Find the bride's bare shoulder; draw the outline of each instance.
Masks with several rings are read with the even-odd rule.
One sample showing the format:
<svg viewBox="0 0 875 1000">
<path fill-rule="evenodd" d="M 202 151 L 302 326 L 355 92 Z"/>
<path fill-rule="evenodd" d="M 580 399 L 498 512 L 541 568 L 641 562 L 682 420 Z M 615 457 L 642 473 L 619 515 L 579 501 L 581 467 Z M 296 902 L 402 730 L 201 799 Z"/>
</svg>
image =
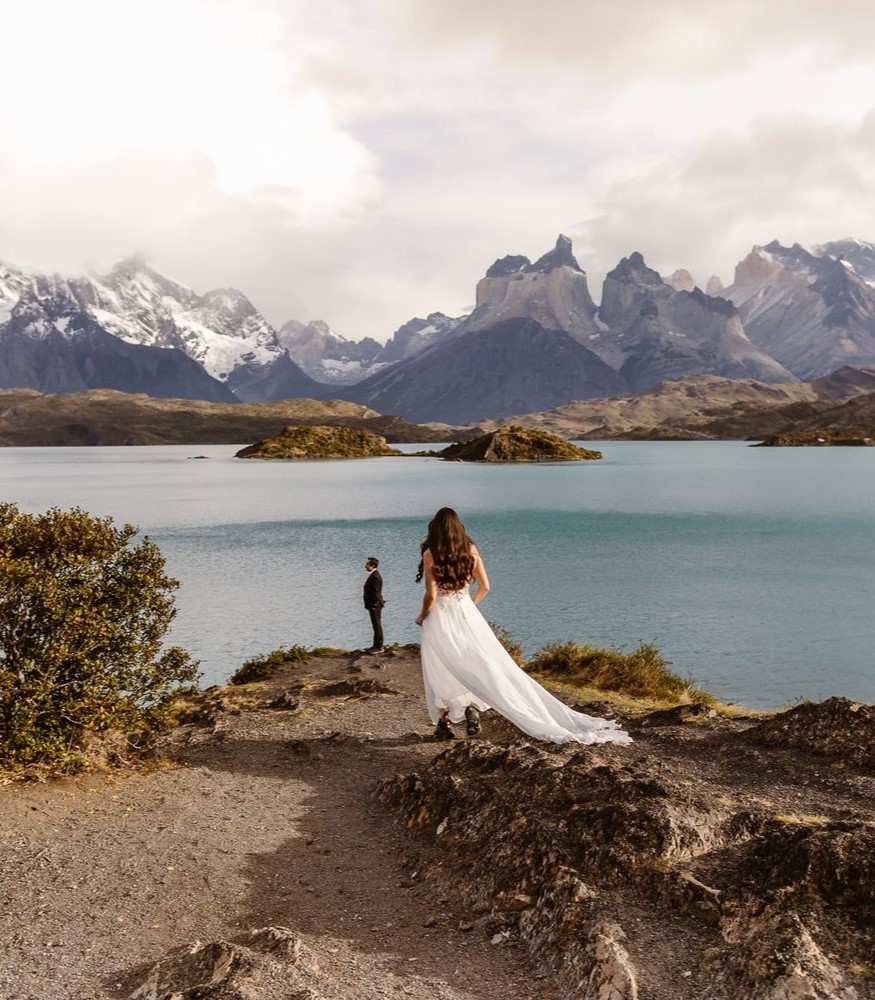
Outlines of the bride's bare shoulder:
<svg viewBox="0 0 875 1000">
<path fill-rule="evenodd" d="M 433 557 L 430 551 L 427 547 L 422 553 L 423 562 L 427 564 L 433 563 Z"/>
</svg>

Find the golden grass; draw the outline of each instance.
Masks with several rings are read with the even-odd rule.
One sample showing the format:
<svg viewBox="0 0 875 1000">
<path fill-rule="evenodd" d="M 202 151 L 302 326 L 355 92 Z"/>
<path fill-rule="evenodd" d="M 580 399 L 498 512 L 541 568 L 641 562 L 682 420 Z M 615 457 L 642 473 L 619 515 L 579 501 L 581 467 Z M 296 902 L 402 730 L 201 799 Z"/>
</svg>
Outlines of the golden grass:
<svg viewBox="0 0 875 1000">
<path fill-rule="evenodd" d="M 782 814 L 775 817 L 778 822 L 787 825 L 793 825 L 808 826 L 823 825 L 830 822 L 830 817 L 822 814 Z"/>
<path fill-rule="evenodd" d="M 630 652 L 621 647 L 603 648 L 572 642 L 547 645 L 528 662 L 527 669 L 533 673 L 596 689 L 602 696 L 606 692 L 615 692 L 637 699 L 651 699 L 661 704 L 703 703 L 713 707 L 717 701 L 710 693 L 669 669 L 670 666 L 653 643 L 643 643 Z"/>
</svg>

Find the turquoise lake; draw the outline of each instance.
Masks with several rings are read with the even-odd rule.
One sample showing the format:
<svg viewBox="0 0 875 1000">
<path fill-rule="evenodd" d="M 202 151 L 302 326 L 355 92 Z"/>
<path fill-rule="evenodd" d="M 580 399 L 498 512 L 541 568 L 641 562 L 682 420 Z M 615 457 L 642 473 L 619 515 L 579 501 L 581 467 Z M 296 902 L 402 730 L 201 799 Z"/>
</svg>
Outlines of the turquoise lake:
<svg viewBox="0 0 875 1000">
<path fill-rule="evenodd" d="M 72 505 L 134 523 L 163 549 L 170 572 L 181 581 L 173 640 L 201 659 L 205 684 L 223 681 L 245 658 L 291 643 L 353 647 L 369 645 L 368 618 L 361 601 L 365 556 L 378 555 L 384 580 L 386 642 L 416 642 L 420 588 L 414 581 L 420 541 L 433 511 L 444 504 L 457 508 L 484 556 L 493 587 L 482 610 L 533 651 L 550 642 L 572 639 L 605 646 L 654 641 L 678 670 L 730 701 L 766 709 L 837 694 L 875 702 L 872 601 L 875 591 L 875 453 L 870 449 L 756 449 L 739 442 L 605 442 L 600 462 L 544 465 L 480 466 L 420 458 L 280 463 L 235 460 L 236 446 L 0 449 L 0 497 L 30 511 Z"/>
</svg>

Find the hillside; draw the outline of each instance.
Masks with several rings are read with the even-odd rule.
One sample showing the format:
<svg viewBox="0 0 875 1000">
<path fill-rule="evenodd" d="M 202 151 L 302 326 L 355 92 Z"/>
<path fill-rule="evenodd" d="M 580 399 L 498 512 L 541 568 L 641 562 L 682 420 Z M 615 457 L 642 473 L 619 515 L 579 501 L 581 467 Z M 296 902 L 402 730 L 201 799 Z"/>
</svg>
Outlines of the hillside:
<svg viewBox="0 0 875 1000">
<path fill-rule="evenodd" d="M 335 424 L 371 431 L 395 442 L 441 442 L 451 437 L 446 428 L 421 428 L 398 417 L 382 416 L 364 405 L 338 400 L 293 399 L 256 404 L 221 404 L 197 400 L 161 399 L 106 390 L 46 396 L 31 390 L 0 390 L 0 446 L 135 445 L 179 444 L 247 444 L 279 432 L 291 423 Z"/>
<path fill-rule="evenodd" d="M 510 424 L 551 431 L 567 438 L 602 440 L 609 439 L 700 438 L 723 439 L 744 439 L 771 435 L 791 421 L 814 415 L 834 403 L 875 391 L 875 370 L 846 367 L 807 382 L 764 383 L 749 379 L 733 380 L 710 375 L 697 375 L 662 383 L 653 389 L 639 394 L 605 399 L 580 400 L 551 410 L 518 415 L 501 421 L 481 422 L 480 429 L 487 430 Z"/>
<path fill-rule="evenodd" d="M 767 446 L 836 445 L 872 445 L 875 441 L 875 393 L 870 393 L 837 405 L 822 404 L 808 413 L 802 413 L 786 423 L 773 435 L 767 437 L 763 444 Z"/>
</svg>

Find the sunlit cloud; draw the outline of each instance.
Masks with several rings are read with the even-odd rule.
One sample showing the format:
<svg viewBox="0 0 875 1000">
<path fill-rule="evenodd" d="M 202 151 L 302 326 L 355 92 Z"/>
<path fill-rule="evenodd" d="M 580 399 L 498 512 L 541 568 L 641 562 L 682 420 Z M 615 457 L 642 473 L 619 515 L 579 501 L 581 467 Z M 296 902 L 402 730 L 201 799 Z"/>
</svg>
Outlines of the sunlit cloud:
<svg viewBox="0 0 875 1000">
<path fill-rule="evenodd" d="M 537 6 L 522 0 L 344 0 L 318 5 L 309 0 L 87 0 L 76 7 L 57 0 L 33 0 L 5 11 L 0 87 L 14 98 L 0 103 L 0 259 L 70 271 L 108 264 L 135 251 L 196 289 L 236 284 L 274 321 L 325 319 L 346 335 L 385 338 L 412 315 L 438 310 L 456 314 L 471 304 L 475 282 L 494 259 L 507 253 L 541 254 L 562 230 L 570 234 L 597 296 L 601 275 L 635 248 L 663 271 L 685 266 L 704 281 L 712 271 L 726 278 L 754 241 L 821 241 L 851 234 L 875 239 L 875 208 L 867 194 L 875 177 L 875 14 L 860 0 L 846 0 L 838 10 L 810 0 L 766 4 L 632 0 L 546 0 Z"/>
</svg>

